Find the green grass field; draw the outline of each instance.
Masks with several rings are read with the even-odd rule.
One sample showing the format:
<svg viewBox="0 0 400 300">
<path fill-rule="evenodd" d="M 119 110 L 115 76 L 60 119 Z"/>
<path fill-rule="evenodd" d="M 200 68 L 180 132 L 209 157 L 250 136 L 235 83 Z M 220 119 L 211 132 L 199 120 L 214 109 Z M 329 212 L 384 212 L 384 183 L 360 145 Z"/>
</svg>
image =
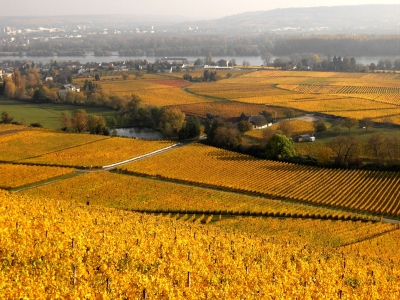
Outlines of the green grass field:
<svg viewBox="0 0 400 300">
<path fill-rule="evenodd" d="M 400 136 L 400 129 L 396 127 L 391 128 L 375 127 L 369 127 L 367 131 L 365 128 L 355 127 L 349 131 L 348 129 L 343 127 L 340 132 L 341 135 L 356 135 L 361 140 L 367 140 L 371 135 L 376 134 L 381 134 L 386 137 L 396 137 Z M 339 135 L 339 132 L 335 132 L 331 130 L 329 130 L 318 136 L 316 140 L 318 142 L 328 142 Z M 326 123 L 329 128 L 333 124 L 326 122 Z"/>
<path fill-rule="evenodd" d="M 59 117 L 62 111 L 66 111 L 70 113 L 76 109 L 84 109 L 89 114 L 94 114 L 103 116 L 116 116 L 117 112 L 107 108 L 89 107 L 70 105 L 45 103 L 39 104 L 9 99 L 1 97 L 0 100 L 0 113 L 6 111 L 17 121 L 25 120 L 28 124 L 40 122 L 45 128 L 54 129 L 60 129 L 60 124 Z"/>
</svg>

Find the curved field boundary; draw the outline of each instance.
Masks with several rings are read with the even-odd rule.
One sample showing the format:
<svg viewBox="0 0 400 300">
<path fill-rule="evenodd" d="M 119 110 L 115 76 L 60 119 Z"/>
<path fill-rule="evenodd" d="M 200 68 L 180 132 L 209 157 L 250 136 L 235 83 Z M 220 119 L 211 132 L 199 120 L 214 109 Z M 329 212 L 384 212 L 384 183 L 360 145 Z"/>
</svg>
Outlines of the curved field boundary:
<svg viewBox="0 0 400 300">
<path fill-rule="evenodd" d="M 375 217 L 369 220 L 361 217 L 346 215 L 338 216 L 320 215 L 316 215 L 312 213 L 304 213 L 306 214 L 299 213 L 291 214 L 293 213 L 279 212 L 260 212 L 256 213 L 252 212 L 243 212 L 224 210 L 209 210 L 205 211 L 201 210 L 168 210 L 170 209 L 162 210 L 159 209 L 151 210 L 124 209 L 129 211 L 141 213 L 162 214 L 199 214 L 208 216 L 213 215 L 229 216 L 256 217 L 265 217 L 288 218 L 313 219 L 328 220 L 354 221 L 371 222 L 378 222 L 381 220 L 379 218 Z"/>
<path fill-rule="evenodd" d="M 384 232 L 373 234 L 372 236 L 366 237 L 357 241 L 356 241 L 349 243 L 338 246 L 337 248 L 341 248 L 352 245 L 356 244 L 369 240 L 371 240 L 389 233 L 400 229 L 400 224 L 396 224 L 398 225 L 395 225 L 395 228 L 388 230 Z"/>
<path fill-rule="evenodd" d="M 378 213 L 367 212 L 340 206 L 335 206 L 307 201 L 294 199 L 289 199 L 285 197 L 272 194 L 265 193 L 236 188 L 210 184 L 206 183 L 202 183 L 195 181 L 184 180 L 173 178 L 165 177 L 159 174 L 155 176 L 138 172 L 123 170 L 118 169 L 114 172 L 122 174 L 147 178 L 155 179 L 168 182 L 189 185 L 219 191 L 230 192 L 244 195 L 262 197 L 273 200 L 298 203 L 312 207 L 316 207 L 336 210 L 339 213 L 346 213 L 365 214 L 365 218 L 354 218 L 354 220 L 368 220 L 369 216 L 369 221 L 373 220 L 396 224 L 400 222 L 400 220 L 394 218 L 390 218 Z M 238 214 L 259 216 L 259 212 L 255 213 L 247 212 L 237 212 Z M 190 210 L 197 213 L 204 213 L 203 211 Z M 162 210 L 162 212 L 175 212 L 175 210 L 170 210 L 168 211 Z M 154 212 L 154 210 L 148 210 L 148 212 Z M 225 211 L 229 214 L 233 211 Z M 180 213 L 186 212 L 183 209 Z M 351 221 L 351 217 L 346 219 Z M 221 212 L 218 209 L 216 213 Z M 335 220 L 335 218 L 326 218 Z M 187 213 L 190 213 L 188 209 Z"/>
<path fill-rule="evenodd" d="M 309 203 L 377 215 L 399 217 L 400 213 L 399 192 L 400 188 L 398 184 L 399 176 L 398 172 L 379 172 L 375 171 L 328 169 L 291 164 L 273 161 L 259 160 L 245 155 L 200 144 L 196 144 L 191 146 L 169 152 L 149 159 L 145 161 L 133 163 L 119 169 L 123 172 L 139 175 L 144 174 L 159 178 L 164 178 L 191 184 L 216 188 L 239 192 L 251 192 L 258 195 L 275 199 L 288 199 L 305 203 Z"/>
<path fill-rule="evenodd" d="M 303 93 L 310 93 L 333 94 L 400 94 L 400 88 L 394 87 L 384 87 L 362 86 L 354 86 L 332 85 L 318 85 L 296 84 L 278 84 L 277 87 L 281 89 L 286 90 Z"/>
</svg>

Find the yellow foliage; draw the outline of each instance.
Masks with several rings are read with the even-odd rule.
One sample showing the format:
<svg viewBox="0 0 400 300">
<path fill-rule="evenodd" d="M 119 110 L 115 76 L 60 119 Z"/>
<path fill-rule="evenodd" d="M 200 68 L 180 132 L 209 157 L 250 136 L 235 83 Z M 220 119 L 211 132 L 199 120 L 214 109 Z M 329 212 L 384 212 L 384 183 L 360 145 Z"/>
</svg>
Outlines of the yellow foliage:
<svg viewBox="0 0 400 300">
<path fill-rule="evenodd" d="M 0 191 L 0 219 L 2 268 L 0 272 L 2 279 L 2 297 L 10 299 L 19 298 L 40 299 L 45 298 L 94 299 L 140 299 L 144 294 L 151 299 L 242 299 L 246 298 L 263 299 L 272 297 L 278 299 L 302 298 L 307 299 L 338 298 L 339 293 L 347 299 L 399 299 L 400 288 L 397 282 L 400 275 L 399 256 L 389 257 L 383 253 L 378 260 L 369 256 L 367 244 L 363 255 L 349 247 L 336 249 L 327 247 L 319 248 L 283 232 L 278 239 L 254 232 L 250 234 L 222 227 L 207 226 L 160 217 L 139 214 L 96 206 L 80 205 L 74 202 L 7 194 Z M 357 227 L 363 231 L 379 232 L 381 225 L 361 225 L 348 227 L 343 223 L 334 225 L 345 232 L 354 232 Z M 321 223 L 307 222 L 308 227 L 321 227 L 326 233 L 329 227 Z M 258 220 L 253 220 L 251 228 L 260 227 Z M 298 232 L 305 233 L 302 226 Z M 382 241 L 383 248 L 388 244 Z"/>
<path fill-rule="evenodd" d="M 28 127 L 18 125 L 10 124 L 6 124 L 0 123 L 0 133 L 2 133 L 6 131 L 20 131 L 28 129 L 26 128 Z"/>
<path fill-rule="evenodd" d="M 33 196 L 45 196 L 56 200 L 69 199 L 84 203 L 88 201 L 92 204 L 132 210 L 159 211 L 173 211 L 181 213 L 192 211 L 214 213 L 231 211 L 238 213 L 247 213 L 280 214 L 304 216 L 313 214 L 322 218 L 339 214 L 343 217 L 361 219 L 369 217 L 353 213 L 346 213 L 331 209 L 306 205 L 298 203 L 279 201 L 258 197 L 219 191 L 174 183 L 169 183 L 161 181 L 132 176 L 123 175 L 104 172 L 95 172 L 49 184 L 23 192 Z"/>
<path fill-rule="evenodd" d="M 71 148 L 49 153 L 36 157 L 24 160 L 23 162 L 65 166 L 84 167 L 101 167 L 110 164 L 119 162 L 157 150 L 172 145 L 173 143 L 169 141 L 154 141 L 133 139 L 127 138 L 114 137 L 100 140 Z M 91 135 L 84 135 L 89 137 Z"/>
<path fill-rule="evenodd" d="M 38 166 L 16 165 L 4 164 L 0 164 L 0 188 L 7 189 L 14 188 L 33 183 L 49 179 L 55 177 L 67 174 L 74 172 L 74 169 L 66 168 L 54 167 Z"/>
<path fill-rule="evenodd" d="M 0 160 L 5 161 L 11 161 L 25 159 L 30 157 L 34 157 L 72 147 L 89 143 L 103 139 L 108 139 L 109 137 L 94 135 L 59 133 L 43 130 L 27 130 L 11 134 L 0 135 L 0 142 L 2 146 L 0 149 Z"/>
<path fill-rule="evenodd" d="M 120 167 L 120 169 L 130 172 L 162 176 L 166 178 L 182 180 L 188 182 L 204 184 L 221 188 L 256 192 L 266 196 L 276 196 L 296 200 L 382 214 L 400 216 L 398 185 L 400 174 L 395 172 L 380 172 L 353 170 L 341 170 L 327 169 L 256 159 L 252 157 L 199 144 L 193 144 L 188 146 L 170 151 L 157 156 Z"/>
</svg>

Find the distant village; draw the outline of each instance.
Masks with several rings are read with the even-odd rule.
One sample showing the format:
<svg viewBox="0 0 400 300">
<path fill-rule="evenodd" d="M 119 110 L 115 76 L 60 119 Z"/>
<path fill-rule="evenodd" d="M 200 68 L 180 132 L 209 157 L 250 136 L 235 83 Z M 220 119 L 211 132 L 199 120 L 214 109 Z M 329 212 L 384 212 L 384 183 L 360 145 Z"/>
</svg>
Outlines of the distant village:
<svg viewBox="0 0 400 300">
<path fill-rule="evenodd" d="M 77 78 L 90 78 L 94 73 L 110 71 L 119 72 L 140 71 L 148 73 L 164 73 L 181 72 L 187 69 L 222 70 L 228 70 L 238 68 L 235 62 L 222 59 L 215 63 L 211 61 L 209 65 L 204 63 L 205 60 L 199 58 L 194 64 L 189 62 L 186 58 L 177 58 L 169 58 L 157 59 L 152 63 L 148 60 L 138 60 L 103 62 L 101 63 L 93 62 L 89 62 L 82 64 L 79 60 L 75 61 L 58 61 L 52 58 L 48 63 L 36 62 L 29 60 L 8 60 L 0 62 L 0 81 L 11 77 L 14 72 L 31 68 L 37 68 L 39 72 L 43 75 L 42 81 L 53 81 L 61 83 L 65 83 L 68 77 Z"/>
</svg>

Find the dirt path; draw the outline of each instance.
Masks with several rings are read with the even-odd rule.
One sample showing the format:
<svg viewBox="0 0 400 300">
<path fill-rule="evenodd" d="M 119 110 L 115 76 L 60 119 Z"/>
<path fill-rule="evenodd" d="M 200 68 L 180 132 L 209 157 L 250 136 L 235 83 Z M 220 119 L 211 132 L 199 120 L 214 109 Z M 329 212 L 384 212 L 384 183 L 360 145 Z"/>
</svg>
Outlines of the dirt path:
<svg viewBox="0 0 400 300">
<path fill-rule="evenodd" d="M 0 136 L 11 134 L 21 132 L 26 130 L 24 129 L 16 129 L 12 130 L 8 130 L 0 132 Z"/>
<path fill-rule="evenodd" d="M 49 184 L 67 179 L 73 177 L 81 175 L 82 174 L 76 174 L 80 171 L 77 170 L 76 171 L 72 176 L 68 176 L 64 175 L 60 176 L 40 182 L 34 183 L 10 190 L 14 193 L 15 193 L 31 189 Z"/>
</svg>

